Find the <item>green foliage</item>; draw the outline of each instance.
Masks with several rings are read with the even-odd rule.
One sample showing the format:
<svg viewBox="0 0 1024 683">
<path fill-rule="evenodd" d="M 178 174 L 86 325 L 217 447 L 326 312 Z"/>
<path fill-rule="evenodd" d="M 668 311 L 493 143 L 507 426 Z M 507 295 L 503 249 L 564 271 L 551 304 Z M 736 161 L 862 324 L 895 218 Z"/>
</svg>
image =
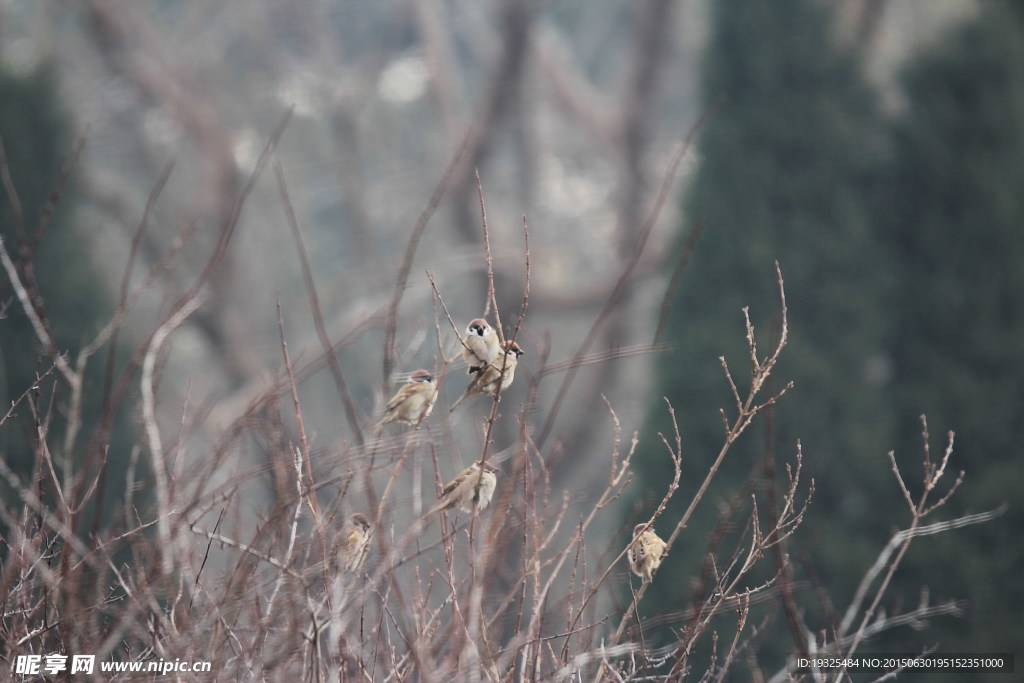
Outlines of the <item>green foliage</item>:
<svg viewBox="0 0 1024 683">
<path fill-rule="evenodd" d="M 956 430 L 955 468 L 967 470 L 964 488 L 951 502 L 951 512 L 976 511 L 1016 500 L 1024 483 L 1024 451 L 1016 427 L 1024 421 L 1024 370 L 1019 357 L 1024 344 L 1024 160 L 1024 16 L 1019 3 L 985 2 L 980 18 L 944 38 L 904 75 L 908 110 L 893 132 L 894 154 L 885 240 L 898 258 L 900 280 L 894 304 L 899 313 L 893 339 L 901 424 L 911 425 L 913 414 L 927 413 L 933 432 L 933 449 L 938 447 L 938 431 Z M 1012 650 L 1024 637 L 1018 614 L 1024 595 L 1019 569 L 1024 561 L 1019 535 L 1024 515 L 1012 508 L 1006 518 L 967 534 L 952 534 L 910 555 L 907 573 L 939 574 L 932 593 L 965 597 L 971 602 L 964 623 L 951 625 L 941 641 L 974 651 Z M 908 429 L 897 446 L 908 458 L 916 456 L 915 435 Z"/>
<path fill-rule="evenodd" d="M 46 317 L 51 326 L 58 349 L 65 350 L 76 347 L 99 328 L 95 322 L 106 312 L 101 306 L 104 297 L 90 263 L 88 250 L 71 228 L 72 188 L 65 188 L 45 233 L 39 233 L 38 227 L 71 149 L 67 122 L 57 101 L 57 91 L 51 71 L 44 69 L 25 77 L 0 73 L 0 129 L 11 179 L 21 207 L 23 236 L 19 234 L 14 206 L 5 192 L 0 208 L 0 232 L 13 259 L 18 261 L 24 244 L 37 245 L 32 256 L 32 276 L 39 285 Z M 0 323 L 0 341 L 6 373 L 4 391 L 7 405 L 33 383 L 36 373 L 49 368 L 50 362 L 39 362 L 40 348 L 27 318 L 4 276 L 3 291 L 7 317 Z"/>
<path fill-rule="evenodd" d="M 779 301 L 773 262 L 778 260 L 785 280 L 789 314 L 789 342 L 775 376 L 776 392 L 790 379 L 796 384 L 769 417 L 761 417 L 731 452 L 700 514 L 682 535 L 674 559 L 656 578 L 652 604 L 684 606 L 687 578 L 698 574 L 716 512 L 716 498 L 734 497 L 749 511 L 749 494 L 741 493 L 748 474 L 761 506 L 766 505 L 762 464 L 772 457 L 780 474 L 801 440 L 807 464 L 818 486 L 807 527 L 800 532 L 801 547 L 822 560 L 823 579 L 851 586 L 887 538 L 890 520 L 877 518 L 877 502 L 903 504 L 895 485 L 890 495 L 873 490 L 889 473 L 883 456 L 890 445 L 891 410 L 884 400 L 888 311 L 883 304 L 891 281 L 887 257 L 872 238 L 872 195 L 880 154 L 879 121 L 873 96 L 861 82 L 856 60 L 834 44 L 830 16 L 819 2 L 768 3 L 740 0 L 713 4 L 713 30 L 705 61 L 704 100 L 726 99 L 700 139 L 700 167 L 686 202 L 686 222 L 704 221 L 706 227 L 684 277 L 666 338 L 677 350 L 663 362 L 661 394 L 669 398 L 681 420 L 686 468 L 681 494 L 657 526 L 667 530 L 677 519 L 724 440 L 719 408 L 732 417 L 736 410 L 717 357 L 725 355 L 742 393 L 750 371 L 741 308 L 749 305 L 763 354 L 778 336 Z M 647 486 L 657 489 L 669 463 L 652 438 L 641 461 Z M 669 433 L 660 399 L 646 433 Z M 809 589 L 801 597 L 813 627 L 818 601 Z M 777 615 L 775 631 L 785 636 L 785 619 Z"/>
<path fill-rule="evenodd" d="M 797 391 L 780 410 L 780 442 L 791 452 L 797 435 L 809 451 L 829 459 L 875 451 L 880 442 L 852 425 L 836 423 L 837 414 L 851 410 L 851 398 L 864 419 L 880 419 L 884 412 L 872 408 L 875 398 L 872 369 L 886 360 L 880 356 L 885 320 L 877 305 L 886 284 L 882 257 L 871 241 L 871 172 L 877 156 L 877 122 L 870 93 L 860 84 L 856 62 L 829 42 L 829 17 L 813 2 L 777 3 L 734 2 L 717 5 L 716 28 L 708 56 L 704 99 L 728 98 L 701 140 L 702 165 L 687 202 L 687 221 L 704 220 L 707 227 L 682 286 L 672 330 L 682 358 L 692 371 L 667 383 L 666 389 L 682 388 L 711 420 L 708 437 L 721 440 L 717 409 L 726 406 L 725 383 L 715 358 L 724 354 L 738 372 L 745 361 L 741 308 L 748 305 L 767 342 L 778 307 L 773 262 L 778 259 L 786 278 L 792 326 L 789 347 L 779 379 L 797 381 Z M 791 432 L 786 412 L 800 413 L 800 429 Z"/>
<path fill-rule="evenodd" d="M 52 335 L 56 350 L 73 362 L 79 349 L 94 338 L 114 310 L 93 259 L 95 251 L 75 222 L 74 173 L 58 194 L 62 172 L 73 151 L 68 119 L 61 108 L 53 73 L 44 68 L 23 77 L 0 71 L 0 127 L 9 175 L 21 210 L 20 226 L 17 210 L 5 190 L 0 207 L 0 234 L 10 255 L 18 264 L 20 276 L 35 294 L 35 307 Z M 7 407 L 53 366 L 5 275 L 0 286 L 0 297 L 5 308 L 0 324 L 0 398 Z M 4 458 L 21 477 L 27 478 L 36 465 L 36 442 L 33 411 L 25 401 L 2 431 Z M 66 384 L 50 377 L 31 398 L 47 423 L 51 451 L 58 473 L 63 462 L 76 462 L 75 454 L 56 452 L 68 416 L 70 392 Z M 84 378 L 84 400 L 81 414 L 83 429 L 78 448 L 89 438 L 100 411 L 105 353 L 93 358 Z M 110 465 L 116 470 L 127 458 L 126 439 L 131 432 L 123 418 L 114 430 L 117 446 L 110 449 Z"/>
<path fill-rule="evenodd" d="M 23 216 L 19 222 L 15 204 L 5 192 L 0 208 L 0 235 L 13 259 L 18 259 L 20 247 L 29 239 L 25 234 L 35 226 L 27 226 L 33 214 L 41 209 L 59 173 L 61 162 L 58 151 L 64 144 L 65 127 L 58 114 L 51 74 L 43 72 L 25 79 L 4 73 L 0 74 L 0 129 L 7 163 Z M 37 344 L 28 320 L 14 296 L 14 292 L 4 277 L 3 294 L 5 316 L 0 325 L 0 361 L 3 371 L 0 375 L 0 401 L 7 407 L 29 387 L 42 369 L 37 361 Z M 10 437 L 12 430 L 4 430 L 4 448 L 11 448 Z M 26 454 L 16 448 L 14 459 L 16 463 Z"/>
<path fill-rule="evenodd" d="M 939 516 L 943 519 L 1012 502 L 1024 484 L 1024 457 L 1014 426 L 1024 421 L 1024 239 L 1024 18 L 1020 3 L 985 3 L 978 19 L 956 29 L 909 67 L 904 80 L 907 107 L 887 133 L 852 59 L 831 44 L 828 19 L 818 2 L 762 3 L 739 0 L 714 4 L 714 30 L 705 67 L 704 99 L 728 98 L 701 139 L 701 165 L 686 203 L 688 224 L 703 218 L 707 226 L 684 278 L 667 339 L 678 351 L 664 363 L 662 389 L 680 416 L 687 467 L 680 498 L 657 526 L 669 530 L 719 448 L 723 437 L 717 410 L 735 411 L 716 359 L 724 354 L 738 380 L 748 376 L 740 306 L 750 306 L 762 348 L 769 346 L 776 303 L 771 261 L 778 259 L 786 280 L 791 340 L 775 377 L 778 385 L 792 378 L 796 386 L 730 454 L 711 495 L 742 502 L 752 490 L 765 514 L 763 462 L 788 460 L 798 437 L 817 488 L 809 518 L 789 546 L 798 579 L 820 587 L 839 611 L 845 608 L 855 585 L 895 528 L 905 528 L 911 518 L 883 455 L 894 448 L 912 493 L 920 490 L 922 447 L 918 415 L 929 416 L 933 461 L 941 457 L 947 429 L 958 433 L 950 468 L 967 470 L 966 482 Z M 936 642 L 943 651 L 1011 651 L 1024 635 L 1016 615 L 1024 601 L 1024 551 L 1014 530 L 1024 525 L 1020 511 L 1011 509 L 1004 519 L 974 529 L 915 541 L 883 604 L 904 612 L 918 603 L 920 587 L 929 586 L 933 602 L 965 597 L 970 604 L 964 619 L 934 619 L 925 636 L 907 629 L 890 631 L 867 648 L 911 652 Z M 705 514 L 691 523 L 655 581 L 650 604 L 685 607 L 688 578 L 698 576 L 713 520 L 714 500 L 704 500 Z M 796 598 L 808 628 L 829 630 L 834 616 L 814 592 L 798 587 Z M 652 438 L 641 461 L 647 489 L 658 490 L 669 464 Z M 794 650 L 781 609 L 777 605 L 762 652 Z M 647 432 L 670 432 L 659 401 Z"/>
</svg>

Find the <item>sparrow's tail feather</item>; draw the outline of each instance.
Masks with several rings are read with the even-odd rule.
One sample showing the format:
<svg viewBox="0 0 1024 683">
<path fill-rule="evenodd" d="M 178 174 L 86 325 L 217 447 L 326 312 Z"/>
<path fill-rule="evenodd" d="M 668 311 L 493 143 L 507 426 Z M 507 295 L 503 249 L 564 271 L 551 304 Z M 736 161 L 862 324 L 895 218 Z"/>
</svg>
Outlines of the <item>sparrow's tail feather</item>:
<svg viewBox="0 0 1024 683">
<path fill-rule="evenodd" d="M 442 500 L 436 505 L 427 512 L 424 516 L 429 517 L 434 515 L 444 510 L 449 509 L 454 506 L 448 501 Z"/>
</svg>

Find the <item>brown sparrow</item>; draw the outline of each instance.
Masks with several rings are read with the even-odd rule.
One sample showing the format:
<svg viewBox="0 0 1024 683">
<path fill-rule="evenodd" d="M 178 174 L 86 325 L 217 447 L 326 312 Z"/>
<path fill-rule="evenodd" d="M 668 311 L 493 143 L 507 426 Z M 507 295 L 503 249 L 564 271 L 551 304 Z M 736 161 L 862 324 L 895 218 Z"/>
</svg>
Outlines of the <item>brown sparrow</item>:
<svg viewBox="0 0 1024 683">
<path fill-rule="evenodd" d="M 401 421 L 416 427 L 431 414 L 437 395 L 437 386 L 436 379 L 428 370 L 420 369 L 412 373 L 408 381 L 388 402 L 385 413 L 378 426 L 397 421 Z"/>
<path fill-rule="evenodd" d="M 352 573 L 357 573 L 363 562 L 367 553 L 368 534 L 371 524 L 367 517 L 360 513 L 356 513 L 351 516 L 348 524 L 343 527 L 339 533 L 337 543 L 337 554 L 338 566 L 345 571 Z"/>
<path fill-rule="evenodd" d="M 499 469 L 489 463 L 476 462 L 467 468 L 443 488 L 437 505 L 429 511 L 428 515 L 444 510 L 450 509 L 457 505 L 463 512 L 481 511 L 487 507 L 496 489 L 496 473 Z"/>
<path fill-rule="evenodd" d="M 635 526 L 633 533 L 633 540 L 628 547 L 628 557 L 631 570 L 637 575 L 643 578 L 645 583 L 650 582 L 654 571 L 659 567 L 667 552 L 667 544 L 652 530 L 648 530 L 649 524 L 643 523 Z"/>
<path fill-rule="evenodd" d="M 481 393 L 491 396 L 497 395 L 499 391 L 505 391 L 513 382 L 519 356 L 525 353 L 516 342 L 510 340 L 505 343 L 503 354 L 494 361 L 477 371 L 476 376 L 471 382 L 466 391 L 452 406 L 450 412 L 454 410 L 464 399 L 473 394 Z"/>
<path fill-rule="evenodd" d="M 495 360 L 501 353 L 500 341 L 496 332 L 485 319 L 478 318 L 471 321 L 467 327 L 463 342 L 465 346 L 462 355 L 467 364 L 467 374 L 473 374 Z"/>
</svg>

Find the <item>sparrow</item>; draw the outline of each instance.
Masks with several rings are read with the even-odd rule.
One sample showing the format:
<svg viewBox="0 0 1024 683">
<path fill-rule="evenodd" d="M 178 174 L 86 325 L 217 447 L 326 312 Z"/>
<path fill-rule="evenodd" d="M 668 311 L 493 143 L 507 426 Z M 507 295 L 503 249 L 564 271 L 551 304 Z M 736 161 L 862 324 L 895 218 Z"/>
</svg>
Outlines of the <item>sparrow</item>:
<svg viewBox="0 0 1024 683">
<path fill-rule="evenodd" d="M 478 318 L 471 321 L 467 327 L 465 336 L 463 340 L 464 346 L 462 355 L 467 364 L 467 374 L 473 374 L 495 360 L 501 353 L 500 341 L 496 332 L 485 319 Z"/>
<path fill-rule="evenodd" d="M 383 417 L 378 424 L 378 427 L 391 422 L 400 421 L 416 427 L 431 414 L 437 395 L 437 386 L 436 379 L 430 371 L 419 369 L 412 373 L 407 383 L 389 400 Z"/>
<path fill-rule="evenodd" d="M 463 512 L 481 511 L 487 507 L 496 489 L 496 476 L 497 468 L 489 463 L 476 462 L 462 472 L 442 489 L 438 504 L 427 513 L 429 515 L 458 506 Z"/>
<path fill-rule="evenodd" d="M 654 571 L 659 567 L 667 552 L 667 544 L 653 530 L 649 530 L 649 524 L 643 523 L 635 526 L 633 533 L 633 540 L 628 547 L 628 557 L 631 570 L 638 576 L 642 577 L 645 583 L 650 582 Z"/>
<path fill-rule="evenodd" d="M 516 342 L 509 340 L 504 344 L 504 352 L 494 361 L 479 369 L 463 395 L 450 408 L 451 413 L 463 400 L 474 394 L 481 393 L 491 396 L 497 395 L 499 391 L 505 391 L 513 382 L 519 356 L 525 353 Z"/>
<path fill-rule="evenodd" d="M 367 517 L 360 513 L 355 513 L 350 517 L 349 522 L 340 531 L 336 542 L 338 566 L 342 569 L 353 574 L 357 573 L 367 555 L 368 534 L 371 524 Z"/>
</svg>

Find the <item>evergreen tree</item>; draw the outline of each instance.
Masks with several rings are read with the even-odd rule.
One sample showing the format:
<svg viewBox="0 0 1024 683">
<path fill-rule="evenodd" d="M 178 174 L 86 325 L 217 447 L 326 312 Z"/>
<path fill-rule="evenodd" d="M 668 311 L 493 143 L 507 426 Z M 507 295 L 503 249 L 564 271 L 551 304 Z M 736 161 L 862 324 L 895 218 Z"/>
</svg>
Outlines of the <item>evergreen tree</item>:
<svg viewBox="0 0 1024 683">
<path fill-rule="evenodd" d="M 889 281 L 887 259 L 873 240 L 871 196 L 880 149 L 880 125 L 873 96 L 862 82 L 855 57 L 835 44 L 831 17 L 821 3 L 805 0 L 778 3 L 734 0 L 712 3 L 713 28 L 704 63 L 704 102 L 726 99 L 700 138 L 700 167 L 687 197 L 685 224 L 703 220 L 706 227 L 683 279 L 665 337 L 677 350 L 663 360 L 661 393 L 673 403 L 682 430 L 685 465 L 682 488 L 657 528 L 668 531 L 679 517 L 724 441 L 719 408 L 732 415 L 736 409 L 717 358 L 725 356 L 738 383 L 750 376 L 741 308 L 748 305 L 764 352 L 778 336 L 779 297 L 773 265 L 777 259 L 785 279 L 789 318 L 789 342 L 775 377 L 776 391 L 792 379 L 795 387 L 734 446 L 714 486 L 652 585 L 650 604 L 686 608 L 688 578 L 697 575 L 718 509 L 715 498 L 750 502 L 743 485 L 749 474 L 756 492 L 763 487 L 762 471 L 767 461 L 791 461 L 800 438 L 806 466 L 818 485 L 809 523 L 801 532 L 802 548 L 822 562 L 822 580 L 850 587 L 848 593 L 835 596 L 840 605 L 888 537 L 891 521 L 875 517 L 878 503 L 904 504 L 896 488 L 886 497 L 873 490 L 890 472 L 884 455 L 890 446 L 890 411 L 883 400 L 887 361 L 884 343 L 889 316 L 883 302 Z M 652 420 L 645 431 L 647 450 L 639 460 L 644 488 L 658 491 L 671 469 L 654 433 L 671 434 L 660 398 L 651 408 Z M 812 615 L 819 601 L 806 590 L 810 626 L 823 626 Z M 775 642 L 779 652 L 795 651 L 791 638 Z M 786 623 L 779 617 L 774 630 L 784 636 Z M 648 506 L 638 504 L 637 517 L 650 513 Z"/>
<path fill-rule="evenodd" d="M 1016 502 L 1024 485 L 1024 449 L 1017 429 L 1024 420 L 1024 366 L 1019 359 L 1024 342 L 1024 11 L 1019 2 L 985 2 L 979 18 L 942 40 L 904 75 L 908 109 L 893 134 L 894 154 L 887 239 L 898 259 L 899 293 L 893 303 L 898 312 L 893 344 L 899 386 L 900 425 L 912 426 L 916 414 L 928 415 L 933 452 L 942 446 L 947 429 L 957 432 L 952 467 L 966 471 L 965 483 L 943 516 L 989 509 L 1008 501 L 1011 510 L 1000 520 L 965 533 L 947 534 L 911 552 L 904 576 L 927 575 L 935 598 L 965 597 L 970 602 L 964 619 L 946 624 L 938 640 L 942 649 L 987 652 L 1013 650 L 1024 638 L 1019 612 L 1024 602 L 1024 548 L 1019 541 L 1024 515 Z M 921 448 L 918 433 L 908 428 L 898 444 L 905 461 L 916 463 Z"/>
<path fill-rule="evenodd" d="M 12 259 L 18 263 L 22 280 L 36 292 L 35 307 L 49 329 L 57 351 L 65 354 L 72 361 L 82 345 L 92 340 L 114 311 L 107 290 L 96 269 L 91 248 L 74 219 L 74 173 L 57 196 L 53 196 L 72 151 L 69 122 L 59 103 L 58 91 L 52 71 L 45 67 L 25 76 L 0 71 L 0 131 L 10 180 L 17 197 L 17 205 L 4 190 L 0 204 L 0 234 Z M 5 273 L 0 280 L 0 301 L 4 307 L 0 325 L 0 399 L 8 407 L 54 364 L 41 344 Z M 37 464 L 36 432 L 32 410 L 24 402 L 0 432 L 0 447 L 8 464 L 26 481 Z M 35 397 L 41 414 L 49 415 L 48 429 L 51 454 L 60 477 L 63 462 L 81 463 L 80 453 L 64 454 L 59 447 L 68 411 L 69 389 L 56 375 L 44 383 Z M 79 450 L 88 438 L 100 410 L 104 354 L 93 357 L 86 374 Z M 116 470 L 127 462 L 130 429 L 123 416 L 117 424 L 108 454 L 108 466 Z M 81 519 L 90 519 L 86 508 Z M 4 485 L 0 494 L 8 494 Z"/>
<path fill-rule="evenodd" d="M 39 230 L 40 219 L 58 182 L 62 167 L 70 151 L 68 125 L 57 101 L 57 92 L 51 70 L 45 69 L 24 77 L 0 72 L 0 127 L 7 167 L 18 202 L 12 201 L 5 189 L 0 207 L 0 234 L 11 257 L 20 264 L 22 280 L 38 282 L 41 298 L 35 302 L 52 328 L 59 348 L 65 351 L 92 331 L 88 326 L 97 313 L 93 298 L 99 293 L 83 286 L 89 267 L 87 253 L 68 230 L 67 222 L 73 190 L 67 187 L 45 232 Z M 20 396 L 50 364 L 40 357 L 43 350 L 5 274 L 0 286 L 6 307 L 4 319 L 0 323 L 0 349 L 4 368 L 2 389 L 5 406 Z M 7 447 L 19 430 L 5 429 L 4 434 Z M 21 257 L 30 252 L 30 267 Z"/>
</svg>

